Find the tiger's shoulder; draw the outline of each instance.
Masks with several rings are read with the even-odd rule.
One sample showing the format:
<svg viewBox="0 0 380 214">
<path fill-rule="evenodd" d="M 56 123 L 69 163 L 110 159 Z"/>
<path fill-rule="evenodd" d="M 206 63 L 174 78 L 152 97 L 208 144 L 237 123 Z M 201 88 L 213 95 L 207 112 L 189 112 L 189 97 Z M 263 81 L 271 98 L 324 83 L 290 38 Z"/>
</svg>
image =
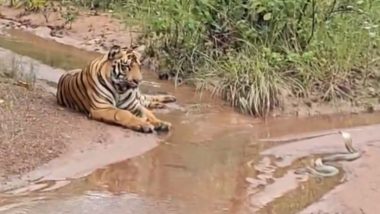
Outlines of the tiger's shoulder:
<svg viewBox="0 0 380 214">
<path fill-rule="evenodd" d="M 82 72 L 82 69 L 80 68 L 76 68 L 78 69 L 73 69 L 66 72 L 68 74 L 74 74 Z"/>
</svg>

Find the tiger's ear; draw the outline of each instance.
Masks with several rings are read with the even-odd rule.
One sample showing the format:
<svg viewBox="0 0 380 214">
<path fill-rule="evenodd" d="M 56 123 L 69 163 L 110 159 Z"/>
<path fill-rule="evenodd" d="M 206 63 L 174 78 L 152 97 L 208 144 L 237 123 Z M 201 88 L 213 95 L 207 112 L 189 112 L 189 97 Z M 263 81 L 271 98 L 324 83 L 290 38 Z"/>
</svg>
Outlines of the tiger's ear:
<svg viewBox="0 0 380 214">
<path fill-rule="evenodd" d="M 110 49 L 108 53 L 108 60 L 114 60 L 118 58 L 120 58 L 121 48 L 119 45 L 113 45 Z"/>
<path fill-rule="evenodd" d="M 140 45 L 142 46 L 132 47 L 132 49 L 136 56 L 139 61 L 142 61 L 144 59 L 145 55 L 145 51 L 146 47 L 145 45 Z"/>
</svg>

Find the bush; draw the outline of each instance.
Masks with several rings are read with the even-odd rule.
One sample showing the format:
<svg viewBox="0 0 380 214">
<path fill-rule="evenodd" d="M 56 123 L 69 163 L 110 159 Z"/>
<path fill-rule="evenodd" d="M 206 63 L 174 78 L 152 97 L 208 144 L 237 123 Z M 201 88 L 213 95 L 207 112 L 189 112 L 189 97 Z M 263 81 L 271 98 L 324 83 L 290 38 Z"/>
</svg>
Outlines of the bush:
<svg viewBox="0 0 380 214">
<path fill-rule="evenodd" d="M 61 0 L 62 3 L 73 3 L 77 5 L 84 7 L 96 9 L 95 8 L 103 9 L 107 9 L 123 2 L 123 0 Z"/>
<path fill-rule="evenodd" d="M 32 11 L 36 12 L 41 10 L 46 6 L 47 2 L 47 0 L 10 0 L 10 6 L 13 7 L 24 7 L 26 11 Z"/>
<path fill-rule="evenodd" d="M 159 56 L 165 63 L 172 75 L 180 76 L 211 89 L 243 112 L 255 115 L 265 115 L 273 108 L 280 105 L 281 96 L 306 97 L 315 96 L 322 100 L 328 101 L 338 98 L 350 99 L 360 86 L 358 82 L 371 73 L 371 64 L 378 56 L 377 48 L 380 41 L 378 24 L 380 20 L 380 2 L 373 0 L 348 1 L 344 0 L 294 0 L 290 1 L 274 0 L 164 0 L 124 0 L 118 12 L 129 20 L 134 20 L 144 28 L 144 38 L 149 42 L 153 56 Z"/>
<path fill-rule="evenodd" d="M 323 101 L 331 101 L 337 99 L 355 100 L 360 91 L 369 85 L 376 69 L 379 54 L 378 49 L 380 41 L 379 31 L 380 13 L 380 0 L 294 0 L 290 1 L 276 0 L 107 0 L 74 0 L 69 2 L 92 8 L 114 9 L 119 16 L 127 21 L 143 28 L 143 39 L 149 44 L 150 56 L 158 58 L 167 69 L 162 69 L 168 74 L 195 84 L 200 89 L 207 88 L 223 98 L 243 112 L 253 115 L 266 115 L 271 109 L 283 105 L 284 97 L 297 98 L 311 98 Z"/>
</svg>

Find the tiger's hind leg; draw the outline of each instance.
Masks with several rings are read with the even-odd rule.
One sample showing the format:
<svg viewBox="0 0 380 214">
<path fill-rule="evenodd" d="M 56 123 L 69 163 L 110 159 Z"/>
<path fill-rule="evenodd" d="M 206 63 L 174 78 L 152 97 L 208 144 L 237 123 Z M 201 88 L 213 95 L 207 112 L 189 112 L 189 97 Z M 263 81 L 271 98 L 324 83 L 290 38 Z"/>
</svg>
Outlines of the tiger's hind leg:
<svg viewBox="0 0 380 214">
<path fill-rule="evenodd" d="M 166 107 L 165 103 L 169 103 L 174 102 L 176 101 L 176 97 L 172 95 L 150 95 L 144 94 L 145 98 L 146 101 L 144 106 L 147 108 L 152 109 L 161 109 Z"/>
<path fill-rule="evenodd" d="M 90 117 L 96 120 L 120 125 L 126 128 L 145 133 L 149 133 L 153 132 L 155 127 L 145 119 L 143 118 L 138 117 L 134 115 L 130 112 L 126 110 L 119 109 L 112 107 L 108 107 L 110 108 L 98 109 L 92 109 L 90 112 Z"/>
</svg>

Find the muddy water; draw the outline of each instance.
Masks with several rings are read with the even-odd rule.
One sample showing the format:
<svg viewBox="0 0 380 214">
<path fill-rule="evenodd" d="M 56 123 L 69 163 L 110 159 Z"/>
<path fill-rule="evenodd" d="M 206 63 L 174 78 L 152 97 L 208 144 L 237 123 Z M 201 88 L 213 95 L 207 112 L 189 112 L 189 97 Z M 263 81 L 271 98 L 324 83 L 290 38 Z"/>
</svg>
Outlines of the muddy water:
<svg viewBox="0 0 380 214">
<path fill-rule="evenodd" d="M 65 69 L 69 69 L 76 68 L 83 65 L 85 62 L 98 55 L 97 53 L 84 51 L 74 48 L 74 47 L 62 44 L 58 48 L 55 42 L 51 40 L 47 40 L 37 36 L 34 36 L 30 33 L 22 31 L 14 30 L 9 30 L 8 33 L 13 37 L 8 37 L 2 36 L 0 40 L 0 46 L 6 49 L 11 50 L 21 55 L 30 56 L 44 63 L 53 67 L 57 67 Z"/>
<path fill-rule="evenodd" d="M 89 175 L 81 178 L 58 181 L 40 181 L 29 186 L 26 191 L 16 190 L 17 196 L 7 193 L 0 195 L 0 213 L 106 213 L 189 213 L 295 213 L 319 198 L 337 184 L 342 182 L 343 173 L 336 177 L 329 179 L 318 180 L 295 176 L 293 170 L 308 163 L 309 154 L 321 154 L 335 149 L 339 151 L 340 147 L 317 146 L 318 142 L 301 146 L 302 152 L 287 149 L 287 145 L 258 142 L 259 138 L 279 137 L 285 135 L 380 123 L 380 114 L 371 114 L 315 117 L 305 119 L 283 118 L 263 121 L 243 116 L 234 112 L 219 101 L 211 99 L 208 94 L 199 95 L 191 88 L 185 86 L 178 88 L 167 82 L 157 80 L 152 72 L 144 71 L 144 77 L 146 81 L 143 90 L 153 93 L 168 92 L 175 95 L 178 99 L 177 105 L 171 105 L 169 110 L 158 112 L 159 116 L 173 123 L 175 129 L 165 141 L 155 148 L 136 157 L 95 170 Z M 98 54 L 79 50 L 72 47 L 45 40 L 28 33 L 12 30 L 10 38 L 0 37 L 0 46 L 20 54 L 29 56 L 51 66 L 66 69 L 81 67 Z M 251 166 L 246 164 L 251 161 Z"/>
</svg>

